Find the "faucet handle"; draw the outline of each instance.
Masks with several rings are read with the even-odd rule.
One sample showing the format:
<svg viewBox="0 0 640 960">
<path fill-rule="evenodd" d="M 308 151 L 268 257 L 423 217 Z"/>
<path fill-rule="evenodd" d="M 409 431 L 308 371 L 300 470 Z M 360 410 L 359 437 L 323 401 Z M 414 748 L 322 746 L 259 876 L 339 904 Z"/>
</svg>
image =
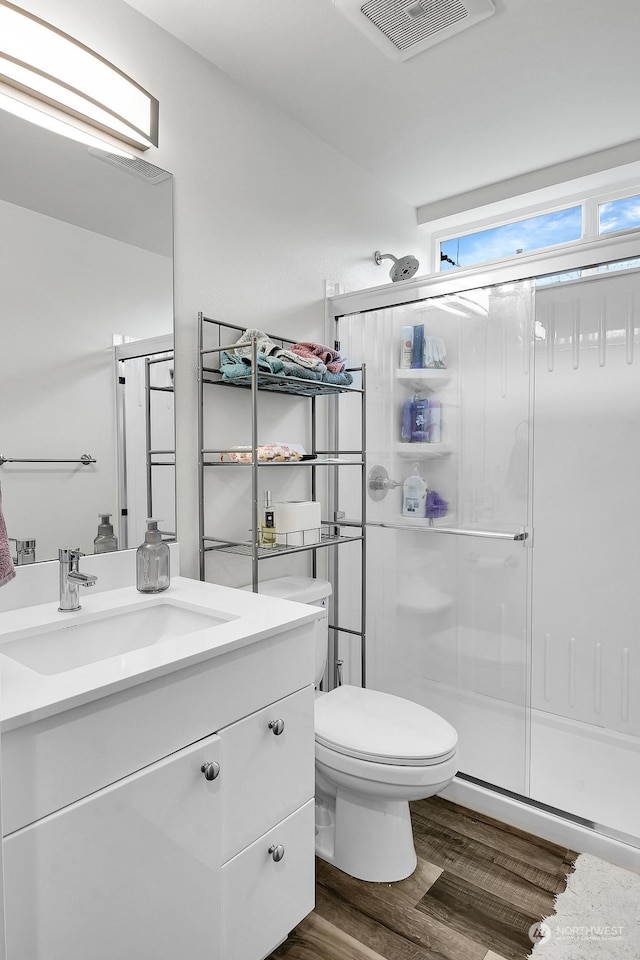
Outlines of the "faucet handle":
<svg viewBox="0 0 640 960">
<path fill-rule="evenodd" d="M 70 547 L 66 548 L 59 548 L 58 555 L 59 562 L 69 562 L 78 558 L 84 555 L 80 550 L 79 547 Z"/>
</svg>

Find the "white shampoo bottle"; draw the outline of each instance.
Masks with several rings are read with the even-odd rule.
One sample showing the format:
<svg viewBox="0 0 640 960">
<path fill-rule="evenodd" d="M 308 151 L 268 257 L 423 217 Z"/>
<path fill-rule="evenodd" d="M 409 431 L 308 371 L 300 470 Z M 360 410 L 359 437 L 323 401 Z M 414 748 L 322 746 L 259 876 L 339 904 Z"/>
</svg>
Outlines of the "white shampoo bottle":
<svg viewBox="0 0 640 960">
<path fill-rule="evenodd" d="M 426 509 L 427 485 L 419 473 L 419 466 L 416 462 L 414 472 L 404 481 L 403 488 L 403 500 L 402 515 L 407 517 L 420 518 L 424 518 Z"/>
</svg>

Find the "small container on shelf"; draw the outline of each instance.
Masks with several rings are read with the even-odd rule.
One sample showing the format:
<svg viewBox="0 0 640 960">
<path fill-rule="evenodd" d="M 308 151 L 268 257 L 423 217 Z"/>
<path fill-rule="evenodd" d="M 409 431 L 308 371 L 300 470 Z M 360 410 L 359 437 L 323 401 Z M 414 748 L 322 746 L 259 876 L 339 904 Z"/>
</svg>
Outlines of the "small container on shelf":
<svg viewBox="0 0 640 960">
<path fill-rule="evenodd" d="M 285 501 L 274 504 L 277 518 L 277 527 L 276 544 L 286 546 L 303 546 L 320 542 L 321 512 L 321 505 L 319 501 Z"/>
<path fill-rule="evenodd" d="M 276 516 L 275 509 L 272 503 L 270 490 L 266 490 L 264 496 L 264 503 L 261 520 L 259 526 L 259 545 L 263 547 L 274 547 L 277 541 L 276 536 Z"/>
<path fill-rule="evenodd" d="M 408 325 L 402 328 L 401 337 L 400 368 L 405 369 L 410 369 L 412 362 L 413 338 L 413 327 Z"/>
</svg>

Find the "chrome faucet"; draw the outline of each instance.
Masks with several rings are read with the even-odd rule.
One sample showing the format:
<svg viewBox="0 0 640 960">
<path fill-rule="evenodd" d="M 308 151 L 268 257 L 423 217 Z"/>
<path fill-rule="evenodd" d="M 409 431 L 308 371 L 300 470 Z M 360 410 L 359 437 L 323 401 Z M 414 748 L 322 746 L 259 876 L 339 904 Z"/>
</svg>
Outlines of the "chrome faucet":
<svg viewBox="0 0 640 960">
<path fill-rule="evenodd" d="M 79 589 L 80 585 L 88 587 L 94 585 L 97 581 L 97 577 L 91 574 L 84 574 L 79 571 L 79 559 L 83 555 L 78 548 L 59 549 L 59 568 L 60 600 L 58 609 L 62 612 L 76 611 L 80 609 L 79 596 Z"/>
<path fill-rule="evenodd" d="M 9 537 L 9 541 L 15 543 L 15 555 L 13 559 L 15 565 L 20 565 L 31 564 L 35 562 L 36 539 L 20 539 Z"/>
</svg>

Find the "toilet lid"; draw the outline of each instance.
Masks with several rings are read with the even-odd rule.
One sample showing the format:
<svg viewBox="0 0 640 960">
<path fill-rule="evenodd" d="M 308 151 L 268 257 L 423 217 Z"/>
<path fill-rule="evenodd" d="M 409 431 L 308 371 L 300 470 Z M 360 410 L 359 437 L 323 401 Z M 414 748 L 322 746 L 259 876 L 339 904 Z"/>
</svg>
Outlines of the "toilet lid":
<svg viewBox="0 0 640 960">
<path fill-rule="evenodd" d="M 427 765 L 443 761 L 453 754 L 457 745 L 457 732 L 448 722 L 427 708 L 406 699 L 377 691 L 345 685 L 317 698 L 315 704 L 315 737 L 317 742 L 339 753 L 375 762 L 402 765 Z"/>
</svg>

